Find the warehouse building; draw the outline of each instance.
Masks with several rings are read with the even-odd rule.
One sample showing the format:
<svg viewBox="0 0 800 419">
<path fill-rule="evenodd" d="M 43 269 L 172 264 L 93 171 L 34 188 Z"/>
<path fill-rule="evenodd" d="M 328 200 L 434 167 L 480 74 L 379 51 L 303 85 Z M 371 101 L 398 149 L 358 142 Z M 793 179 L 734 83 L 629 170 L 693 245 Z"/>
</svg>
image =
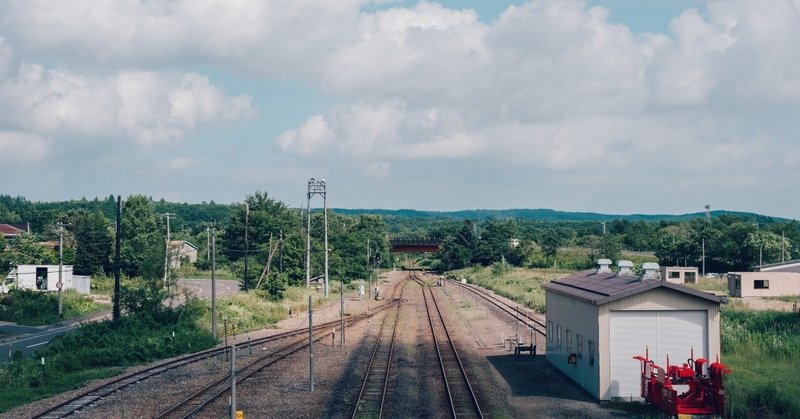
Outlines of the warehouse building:
<svg viewBox="0 0 800 419">
<path fill-rule="evenodd" d="M 672 363 L 684 363 L 694 353 L 694 357 L 713 358 L 720 353 L 720 297 L 659 279 L 659 266 L 654 263 L 644 263 L 644 276 L 634 275 L 631 261 L 618 261 L 618 271 L 612 271 L 610 259 L 600 259 L 596 270 L 588 270 L 545 284 L 547 312 L 547 360 L 599 400 L 638 400 L 640 395 L 640 364 L 632 357 L 644 354 L 646 346 L 655 363 L 665 368 L 668 355 Z"/>
</svg>

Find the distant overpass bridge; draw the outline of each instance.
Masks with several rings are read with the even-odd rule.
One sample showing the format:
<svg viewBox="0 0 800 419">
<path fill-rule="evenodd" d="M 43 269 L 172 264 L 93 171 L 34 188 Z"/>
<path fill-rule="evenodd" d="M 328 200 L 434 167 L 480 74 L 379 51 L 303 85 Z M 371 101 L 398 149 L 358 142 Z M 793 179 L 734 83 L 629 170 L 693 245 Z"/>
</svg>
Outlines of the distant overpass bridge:
<svg viewBox="0 0 800 419">
<path fill-rule="evenodd" d="M 438 252 L 444 238 L 424 237 L 390 237 L 389 239 L 391 252 L 400 253 L 434 253 Z"/>
</svg>

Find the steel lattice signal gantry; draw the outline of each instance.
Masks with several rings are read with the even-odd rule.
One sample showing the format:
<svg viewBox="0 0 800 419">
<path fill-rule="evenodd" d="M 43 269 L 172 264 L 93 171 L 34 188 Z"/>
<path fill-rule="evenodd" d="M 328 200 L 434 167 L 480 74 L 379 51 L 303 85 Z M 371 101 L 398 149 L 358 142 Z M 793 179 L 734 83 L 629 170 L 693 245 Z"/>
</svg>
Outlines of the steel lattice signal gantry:
<svg viewBox="0 0 800 419">
<path fill-rule="evenodd" d="M 308 181 L 307 196 L 307 224 L 306 268 L 306 286 L 310 287 L 311 269 L 311 198 L 315 195 L 320 195 L 323 199 L 324 238 L 324 293 L 327 299 L 329 292 L 329 275 L 328 271 L 329 261 L 327 209 L 327 204 L 326 181 L 323 179 L 318 180 L 312 178 Z"/>
</svg>

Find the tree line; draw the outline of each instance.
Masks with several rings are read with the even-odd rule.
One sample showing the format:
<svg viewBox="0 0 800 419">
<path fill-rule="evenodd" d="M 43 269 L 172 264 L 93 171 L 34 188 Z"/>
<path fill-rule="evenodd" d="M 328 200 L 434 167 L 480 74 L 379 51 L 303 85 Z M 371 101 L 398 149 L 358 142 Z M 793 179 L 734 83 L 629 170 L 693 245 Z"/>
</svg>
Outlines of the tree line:
<svg viewBox="0 0 800 419">
<path fill-rule="evenodd" d="M 586 269 L 602 256 L 617 261 L 623 250 L 649 252 L 663 265 L 705 266 L 707 272 L 744 271 L 755 265 L 799 258 L 800 226 L 797 222 L 744 213 L 714 212 L 710 220 L 698 214 L 693 218 L 670 216 L 645 218 L 638 217 L 610 220 L 582 215 L 577 221 L 548 217 L 541 219 L 498 217 L 503 212 L 471 211 L 452 213 L 424 213 L 416 211 L 332 210 L 328 214 L 330 276 L 345 281 L 367 277 L 378 259 L 384 267 L 394 263 L 386 235 L 439 237 L 443 239 L 441 250 L 433 259 L 433 268 L 445 270 L 503 262 L 517 266 Z M 166 243 L 166 213 L 173 214 L 170 227 L 172 240 L 186 240 L 199 247 L 197 269 L 209 270 L 211 234 L 216 233 L 217 265 L 248 281 L 242 286 L 262 288 L 276 295 L 288 285 L 305 284 L 306 225 L 305 212 L 272 198 L 265 192 L 258 191 L 234 204 L 201 203 L 197 204 L 173 203 L 138 195 L 125 198 L 122 209 L 121 264 L 123 273 L 128 276 L 158 278 L 164 276 Z M 0 194 L 0 222 L 28 222 L 34 234 L 21 236 L 7 243 L 0 237 L 0 269 L 7 272 L 13 264 L 57 263 L 55 248 L 41 243 L 58 240 L 57 222 L 65 223 L 64 261 L 79 274 L 111 273 L 113 268 L 115 198 L 42 203 Z M 311 276 L 321 275 L 323 268 L 322 211 L 312 212 L 312 251 Z M 565 249 L 582 248 L 585 256 L 565 259 Z M 513 214 L 529 214 L 516 209 Z"/>
<path fill-rule="evenodd" d="M 217 268 L 226 269 L 242 280 L 242 288 L 252 288 L 256 285 L 277 297 L 287 285 L 305 284 L 306 214 L 270 197 L 266 192 L 259 191 L 245 197 L 242 203 L 224 205 L 212 203 L 192 204 L 179 204 L 157 201 L 142 195 L 129 196 L 123 200 L 121 215 L 121 269 L 124 276 L 157 279 L 164 277 L 166 250 L 166 213 L 174 214 L 170 221 L 171 240 L 186 240 L 198 247 L 197 267 L 203 271 L 211 268 L 211 237 L 215 235 Z M 7 242 L 0 236 L 0 271 L 7 272 L 16 264 L 57 264 L 57 247 L 52 244 L 58 237 L 57 223 L 65 224 L 63 256 L 64 263 L 73 265 L 74 273 L 89 275 L 103 274 L 110 275 L 115 267 L 113 255 L 114 248 L 116 199 L 111 196 L 104 200 L 84 200 L 55 203 L 34 203 L 20 197 L 0 196 L 0 222 L 28 222 L 33 234 L 24 234 Z M 348 216 L 328 212 L 329 276 L 347 282 L 360 278 L 366 279 L 373 267 L 366 258 L 368 254 L 389 254 L 385 225 L 380 217 L 372 215 Z M 312 252 L 311 276 L 320 275 L 324 270 L 322 211 L 311 211 Z M 389 266 L 391 257 L 383 257 L 383 265 Z M 247 280 L 245 284 L 245 259 L 248 263 Z"/>
</svg>

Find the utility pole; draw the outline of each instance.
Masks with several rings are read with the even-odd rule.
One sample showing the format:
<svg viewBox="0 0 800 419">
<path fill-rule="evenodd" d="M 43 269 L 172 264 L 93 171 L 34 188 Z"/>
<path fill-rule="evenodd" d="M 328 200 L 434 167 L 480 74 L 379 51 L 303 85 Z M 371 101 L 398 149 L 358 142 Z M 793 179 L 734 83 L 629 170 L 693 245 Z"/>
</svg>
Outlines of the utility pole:
<svg viewBox="0 0 800 419">
<path fill-rule="evenodd" d="M 56 285 L 58 290 L 58 314 L 60 318 L 63 317 L 63 280 L 62 276 L 63 270 L 63 229 L 64 223 L 59 221 L 58 223 L 59 229 L 59 269 L 58 273 L 59 277 Z"/>
<path fill-rule="evenodd" d="M 249 266 L 248 262 L 249 250 L 249 239 L 248 235 L 249 225 L 249 204 L 245 202 L 245 227 L 244 238 L 245 242 L 244 257 L 244 275 L 243 290 L 246 291 L 249 289 Z"/>
<path fill-rule="evenodd" d="M 341 331 L 340 336 L 340 347 L 344 347 L 345 339 L 345 332 L 344 309 L 344 301 L 343 296 L 344 292 L 343 287 L 343 279 L 340 282 L 340 327 Z"/>
<path fill-rule="evenodd" d="M 165 259 L 164 282 L 164 288 L 166 289 L 168 286 L 170 263 L 170 219 L 176 215 L 168 212 L 163 214 L 166 218 L 166 236 Z"/>
<path fill-rule="evenodd" d="M 215 243 L 215 229 L 212 229 L 211 244 L 212 248 L 211 259 L 211 299 L 212 317 L 211 322 L 212 326 L 212 336 L 216 341 L 217 335 L 217 324 L 216 301 L 216 282 L 215 273 L 216 267 L 215 258 L 216 254 Z"/>
<path fill-rule="evenodd" d="M 236 345 L 234 344 L 231 348 L 230 373 L 231 392 L 230 401 L 230 419 L 235 419 L 236 417 L 237 404 L 236 399 L 236 372 L 235 368 L 236 360 Z"/>
<path fill-rule="evenodd" d="M 308 297 L 308 304 L 309 334 L 309 385 L 310 387 L 309 389 L 312 393 L 314 390 L 314 366 L 313 343 L 313 322 L 312 318 L 313 314 L 312 303 L 312 297 L 310 294 Z"/>
<path fill-rule="evenodd" d="M 210 261 L 211 257 L 210 238 L 210 230 L 208 226 L 206 227 L 207 237 L 207 261 Z"/>
<path fill-rule="evenodd" d="M 121 263 L 120 259 L 121 237 L 121 196 L 118 195 L 117 199 L 116 218 L 115 256 L 115 279 L 114 290 L 113 313 L 113 320 L 118 321 L 121 315 L 120 302 L 120 279 Z"/>
</svg>

